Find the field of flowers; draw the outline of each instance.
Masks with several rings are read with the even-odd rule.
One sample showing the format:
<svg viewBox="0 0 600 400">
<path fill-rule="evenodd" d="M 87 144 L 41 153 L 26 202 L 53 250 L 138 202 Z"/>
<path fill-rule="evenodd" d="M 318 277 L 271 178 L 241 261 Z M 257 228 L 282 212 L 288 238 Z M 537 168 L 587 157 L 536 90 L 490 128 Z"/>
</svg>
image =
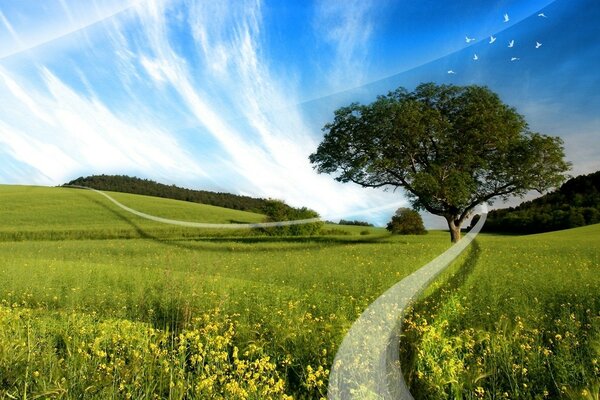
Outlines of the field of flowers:
<svg viewBox="0 0 600 400">
<path fill-rule="evenodd" d="M 127 215 L 92 193 L 72 189 L 0 187 L 0 327 L 0 398 L 213 398 L 260 399 L 293 397 L 299 399 L 325 397 L 329 369 L 344 334 L 365 307 L 387 288 L 449 247 L 447 234 L 440 232 L 418 237 L 391 237 L 380 230 L 361 227 L 345 228 L 347 235 L 292 238 L 202 236 L 202 232 L 167 228 Z M 164 217 L 203 220 L 202 206 L 178 202 L 165 207 Z M 124 195 L 118 200 L 146 212 L 161 214 L 151 199 Z M 242 214 L 224 216 L 216 213 L 213 222 L 257 218 Z"/>
<path fill-rule="evenodd" d="M 403 322 L 404 336 L 401 346 L 402 368 L 415 399 L 600 399 L 600 224 L 566 231 L 519 237 L 480 235 L 470 253 L 452 267 L 454 274 L 448 274 L 436 283 L 414 306 Z"/>
<path fill-rule="evenodd" d="M 70 189 L 0 186 L 0 359 L 0 398 L 165 398 L 308 399 L 326 397 L 328 373 L 336 351 L 350 325 L 370 303 L 387 288 L 449 247 L 447 233 L 435 232 L 420 237 L 392 237 L 375 228 L 329 226 L 330 235 L 298 238 L 273 238 L 238 232 L 207 232 L 167 227 L 128 215 L 89 192 Z M 401 358 L 410 388 L 416 399 L 600 399 L 600 225 L 528 237 L 481 235 L 467 253 L 427 290 L 405 318 Z M 170 218 L 217 222 L 260 221 L 263 216 L 166 200 L 115 194 L 120 201 L 140 210 Z"/>
</svg>

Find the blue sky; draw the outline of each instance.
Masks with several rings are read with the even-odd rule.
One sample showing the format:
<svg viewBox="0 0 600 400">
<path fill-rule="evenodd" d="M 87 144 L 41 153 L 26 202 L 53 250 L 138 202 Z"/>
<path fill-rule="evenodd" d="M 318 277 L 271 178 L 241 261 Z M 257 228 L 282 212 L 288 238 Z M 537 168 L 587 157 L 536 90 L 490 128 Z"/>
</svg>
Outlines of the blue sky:
<svg viewBox="0 0 600 400">
<path fill-rule="evenodd" d="M 401 85 L 411 89 L 421 82 L 487 85 L 526 117 L 533 130 L 563 137 L 574 175 L 600 169 L 600 23 L 600 4 L 596 0 L 464 1 L 459 2 L 374 0 L 316 1 L 250 1 L 150 0 L 146 1 L 0 0 L 0 183 L 57 185 L 86 174 L 128 174 L 183 186 L 282 199 L 293 205 L 313 207 L 326 217 L 361 218 L 383 223 L 405 200 L 401 190 L 394 193 L 337 183 L 330 176 L 316 175 L 307 159 L 322 137 L 321 129 L 337 108 L 354 101 L 366 102 Z"/>
</svg>

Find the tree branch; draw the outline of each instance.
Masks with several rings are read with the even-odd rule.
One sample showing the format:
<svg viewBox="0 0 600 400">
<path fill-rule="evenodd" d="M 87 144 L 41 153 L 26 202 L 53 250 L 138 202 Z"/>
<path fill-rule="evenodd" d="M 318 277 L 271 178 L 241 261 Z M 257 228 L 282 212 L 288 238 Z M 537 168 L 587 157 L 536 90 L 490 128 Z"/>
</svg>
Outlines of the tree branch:
<svg viewBox="0 0 600 400">
<path fill-rule="evenodd" d="M 491 193 L 479 196 L 468 205 L 459 217 L 459 221 L 463 221 L 467 217 L 471 210 L 479 204 L 487 201 L 494 197 L 511 193 L 515 190 L 509 189 L 514 183 L 510 182 L 498 188 Z"/>
<path fill-rule="evenodd" d="M 394 187 L 402 186 L 395 182 L 389 182 L 389 181 L 373 184 L 360 181 L 353 178 L 348 178 L 348 180 L 356 184 L 360 185 L 364 187 L 379 188 L 385 186 L 396 186 Z"/>
</svg>

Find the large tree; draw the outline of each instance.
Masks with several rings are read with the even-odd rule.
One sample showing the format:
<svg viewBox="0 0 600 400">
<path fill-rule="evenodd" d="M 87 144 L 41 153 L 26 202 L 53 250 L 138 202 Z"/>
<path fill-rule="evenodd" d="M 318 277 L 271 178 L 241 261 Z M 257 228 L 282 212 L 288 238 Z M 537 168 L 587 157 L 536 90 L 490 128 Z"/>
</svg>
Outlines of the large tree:
<svg viewBox="0 0 600 400">
<path fill-rule="evenodd" d="M 333 122 L 326 124 L 323 129 L 325 135 L 316 152 L 309 156 L 319 173 L 335 174 L 335 179 L 342 182 L 353 182 L 365 187 L 404 188 L 416 209 L 423 209 L 446 218 L 453 242 L 460 240 L 460 227 L 476 206 L 497 197 L 506 199 L 512 195 L 522 196 L 532 190 L 543 192 L 557 186 L 564 181 L 569 165 L 564 159 L 564 152 L 561 139 L 530 131 L 524 117 L 502 102 L 496 94 L 482 86 L 461 86 L 427 83 L 419 85 L 412 93 L 401 87 L 367 105 L 355 103 L 335 111 Z"/>
</svg>

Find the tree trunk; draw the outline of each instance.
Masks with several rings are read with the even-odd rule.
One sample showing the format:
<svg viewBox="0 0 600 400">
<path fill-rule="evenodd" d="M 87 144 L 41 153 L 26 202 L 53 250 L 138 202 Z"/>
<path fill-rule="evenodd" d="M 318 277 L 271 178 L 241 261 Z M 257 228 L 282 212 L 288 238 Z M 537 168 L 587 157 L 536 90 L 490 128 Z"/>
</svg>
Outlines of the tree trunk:
<svg viewBox="0 0 600 400">
<path fill-rule="evenodd" d="M 461 222 L 456 219 L 452 217 L 446 217 L 451 237 L 451 242 L 453 243 L 457 243 L 461 238 L 461 226 L 460 228 Z"/>
</svg>

